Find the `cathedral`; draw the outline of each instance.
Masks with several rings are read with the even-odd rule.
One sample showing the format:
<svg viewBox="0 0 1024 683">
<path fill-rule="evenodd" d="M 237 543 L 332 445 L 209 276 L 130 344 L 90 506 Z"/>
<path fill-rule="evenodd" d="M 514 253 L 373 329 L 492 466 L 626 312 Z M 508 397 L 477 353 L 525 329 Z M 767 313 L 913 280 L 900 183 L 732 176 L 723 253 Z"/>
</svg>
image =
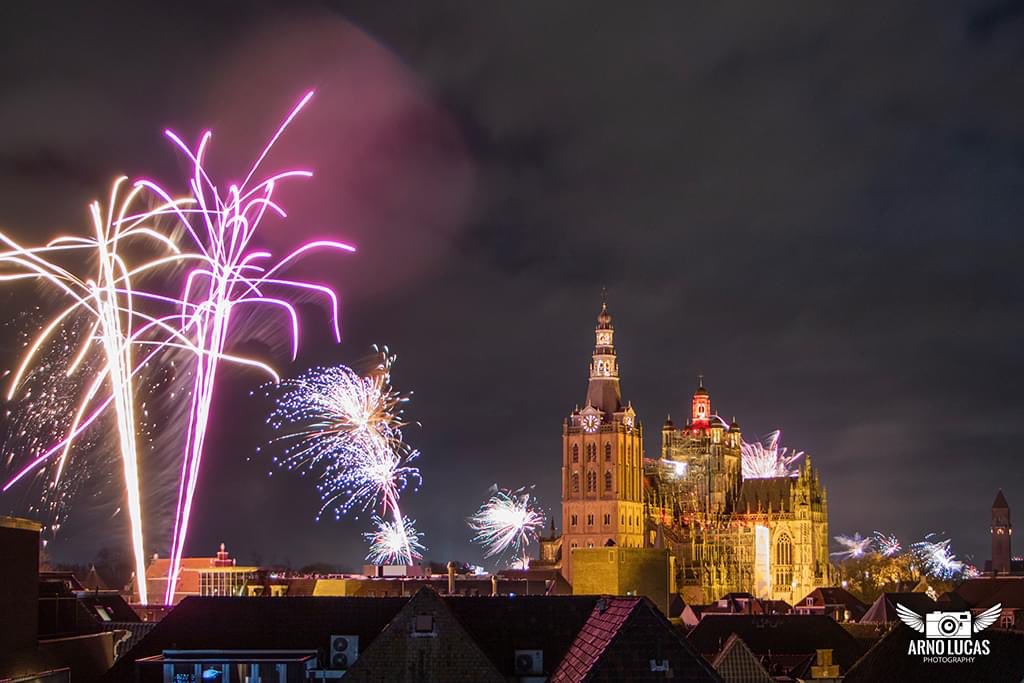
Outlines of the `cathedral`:
<svg viewBox="0 0 1024 683">
<path fill-rule="evenodd" d="M 576 407 L 563 423 L 562 454 L 562 536 L 542 544 L 542 560 L 552 561 L 560 556 L 562 574 L 572 583 L 572 549 L 610 546 L 668 549 L 674 559 L 675 585 L 687 603 L 709 603 L 730 592 L 747 592 L 759 597 L 793 603 L 819 587 L 831 585 L 831 566 L 829 562 L 827 494 L 808 455 L 798 469 L 770 478 L 744 478 L 742 434 L 737 420 L 725 421 L 713 411 L 710 395 L 701 379 L 692 399 L 689 419 L 679 428 L 668 418 L 661 428 L 661 449 L 655 456 L 645 453 L 643 425 L 632 405 L 623 401 L 612 319 L 605 302 L 598 315 L 585 404 Z"/>
</svg>

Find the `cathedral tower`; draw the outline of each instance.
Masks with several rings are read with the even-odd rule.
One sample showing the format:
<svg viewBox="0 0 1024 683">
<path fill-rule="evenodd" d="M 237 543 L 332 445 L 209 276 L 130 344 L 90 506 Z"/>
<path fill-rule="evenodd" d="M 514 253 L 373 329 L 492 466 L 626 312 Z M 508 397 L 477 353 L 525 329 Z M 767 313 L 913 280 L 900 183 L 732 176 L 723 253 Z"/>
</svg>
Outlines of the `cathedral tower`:
<svg viewBox="0 0 1024 683">
<path fill-rule="evenodd" d="M 611 314 L 603 302 L 595 330 L 595 345 L 590 363 L 588 388 L 584 408 L 577 407 L 563 423 L 562 510 L 563 515 L 562 558 L 562 574 L 571 582 L 572 549 L 605 546 L 643 547 L 643 464 L 642 427 L 630 403 L 623 405 Z"/>
<path fill-rule="evenodd" d="M 1008 504 L 1001 490 L 997 494 L 992 507 L 992 522 L 991 531 L 992 545 L 991 568 L 994 573 L 1009 573 L 1011 569 L 1011 537 L 1012 529 Z"/>
</svg>

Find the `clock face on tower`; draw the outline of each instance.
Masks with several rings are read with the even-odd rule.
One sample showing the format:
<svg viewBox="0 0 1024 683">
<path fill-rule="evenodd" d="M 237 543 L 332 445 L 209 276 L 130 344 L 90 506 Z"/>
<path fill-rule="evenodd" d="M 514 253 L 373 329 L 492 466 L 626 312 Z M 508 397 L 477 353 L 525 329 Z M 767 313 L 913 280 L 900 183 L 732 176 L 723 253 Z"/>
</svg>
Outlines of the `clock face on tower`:
<svg viewBox="0 0 1024 683">
<path fill-rule="evenodd" d="M 599 417 L 593 414 L 583 416 L 582 421 L 582 426 L 585 431 L 592 433 L 597 431 L 599 424 Z"/>
</svg>

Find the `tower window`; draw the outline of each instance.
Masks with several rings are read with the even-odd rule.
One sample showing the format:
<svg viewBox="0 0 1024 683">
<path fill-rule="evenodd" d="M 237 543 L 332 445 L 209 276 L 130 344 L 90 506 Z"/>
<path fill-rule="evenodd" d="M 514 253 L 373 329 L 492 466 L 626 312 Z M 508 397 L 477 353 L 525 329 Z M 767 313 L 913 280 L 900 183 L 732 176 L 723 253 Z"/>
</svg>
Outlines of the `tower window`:
<svg viewBox="0 0 1024 683">
<path fill-rule="evenodd" d="M 572 463 L 579 463 L 579 447 L 577 443 L 572 446 Z"/>
<path fill-rule="evenodd" d="M 597 486 L 596 472 L 592 471 L 587 473 L 587 492 L 596 492 Z"/>
<path fill-rule="evenodd" d="M 604 487 L 605 491 L 612 491 L 612 475 L 610 471 L 606 471 L 604 475 Z"/>
<path fill-rule="evenodd" d="M 589 526 L 593 526 L 594 522 L 594 515 L 592 514 L 588 514 L 587 517 L 587 525 Z"/>
<path fill-rule="evenodd" d="M 587 462 L 596 462 L 596 453 L 597 449 L 595 444 L 588 444 L 586 448 L 587 454 Z"/>
<path fill-rule="evenodd" d="M 610 443 L 606 443 L 604 448 L 605 460 L 607 462 L 611 462 L 612 456 L 612 447 Z"/>
<path fill-rule="evenodd" d="M 580 488 L 579 473 L 575 472 L 572 475 L 572 489 L 573 493 L 578 493 Z"/>
<path fill-rule="evenodd" d="M 571 518 L 571 526 L 575 527 L 578 523 L 578 517 L 576 514 L 572 514 L 570 520 Z"/>
<path fill-rule="evenodd" d="M 606 525 L 610 525 L 611 521 L 610 523 L 611 515 L 607 513 L 605 514 L 604 515 L 604 524 Z"/>
</svg>

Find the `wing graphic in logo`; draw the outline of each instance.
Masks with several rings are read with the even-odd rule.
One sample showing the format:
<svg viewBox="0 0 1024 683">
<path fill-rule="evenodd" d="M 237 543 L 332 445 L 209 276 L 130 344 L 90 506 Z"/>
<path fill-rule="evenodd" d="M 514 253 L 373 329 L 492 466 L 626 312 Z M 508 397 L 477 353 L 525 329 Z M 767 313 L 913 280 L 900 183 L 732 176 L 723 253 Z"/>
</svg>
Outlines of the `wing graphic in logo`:
<svg viewBox="0 0 1024 683">
<path fill-rule="evenodd" d="M 921 633 L 925 633 L 925 624 L 923 618 L 919 615 L 901 604 L 896 603 L 896 612 L 902 622 L 911 628 Z"/>
<path fill-rule="evenodd" d="M 999 617 L 1001 613 L 1001 603 L 995 605 L 987 610 L 974 617 L 972 624 L 972 629 L 975 634 L 991 626 Z"/>
</svg>

